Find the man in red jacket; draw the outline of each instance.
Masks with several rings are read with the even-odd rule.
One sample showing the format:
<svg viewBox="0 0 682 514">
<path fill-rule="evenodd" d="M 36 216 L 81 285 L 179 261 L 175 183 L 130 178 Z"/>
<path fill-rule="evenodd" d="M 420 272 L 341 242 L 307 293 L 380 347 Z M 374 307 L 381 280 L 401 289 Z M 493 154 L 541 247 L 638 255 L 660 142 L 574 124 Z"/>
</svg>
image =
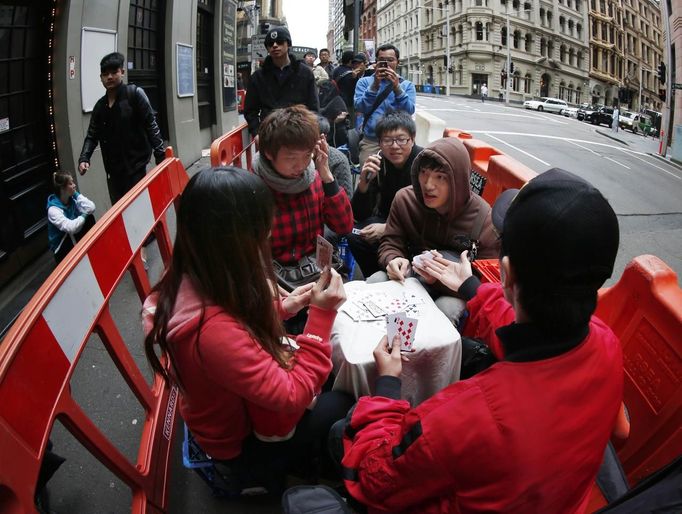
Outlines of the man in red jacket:
<svg viewBox="0 0 682 514">
<path fill-rule="evenodd" d="M 374 512 L 455 513 L 583 513 L 622 399 L 623 369 L 621 345 L 609 327 L 592 315 L 597 303 L 597 290 L 612 273 L 620 234 L 616 215 L 599 191 L 583 180 L 563 170 L 552 169 L 531 180 L 510 202 L 510 192 L 499 201 L 493 215 L 502 234 L 501 284 L 480 284 L 473 275 L 465 251 L 459 263 L 437 258 L 425 265 L 428 272 L 468 299 L 469 318 L 465 334 L 485 340 L 500 361 L 472 378 L 451 385 L 415 408 L 400 399 L 401 354 L 395 340 L 391 350 L 385 337 L 374 352 L 378 374 L 375 397 L 361 397 L 345 429 L 343 469 L 347 491 Z"/>
</svg>

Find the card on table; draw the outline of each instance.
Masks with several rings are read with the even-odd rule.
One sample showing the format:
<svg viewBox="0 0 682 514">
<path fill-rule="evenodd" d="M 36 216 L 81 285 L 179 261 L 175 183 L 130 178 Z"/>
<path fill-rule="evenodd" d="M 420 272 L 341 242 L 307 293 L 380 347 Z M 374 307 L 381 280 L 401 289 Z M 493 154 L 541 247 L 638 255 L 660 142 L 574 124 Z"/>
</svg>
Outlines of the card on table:
<svg viewBox="0 0 682 514">
<path fill-rule="evenodd" d="M 317 266 L 321 272 L 327 267 L 331 267 L 333 250 L 333 247 L 323 236 L 317 235 L 316 262 Z"/>
</svg>

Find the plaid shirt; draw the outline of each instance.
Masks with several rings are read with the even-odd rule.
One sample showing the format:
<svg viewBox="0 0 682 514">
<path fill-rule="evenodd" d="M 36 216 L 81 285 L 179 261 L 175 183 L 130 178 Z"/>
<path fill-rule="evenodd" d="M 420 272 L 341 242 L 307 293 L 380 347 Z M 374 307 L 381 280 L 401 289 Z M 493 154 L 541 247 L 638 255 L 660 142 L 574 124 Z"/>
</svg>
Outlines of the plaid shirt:
<svg viewBox="0 0 682 514">
<path fill-rule="evenodd" d="M 353 216 L 350 202 L 345 192 L 335 181 L 329 184 L 323 184 L 317 172 L 315 179 L 309 188 L 300 193 L 294 194 L 282 193 L 272 190 L 275 200 L 275 212 L 272 229 L 271 242 L 273 258 L 282 264 L 287 265 L 296 263 L 302 257 L 316 252 L 316 235 L 323 235 L 325 223 L 335 232 L 342 235 L 351 232 L 353 225 Z"/>
</svg>

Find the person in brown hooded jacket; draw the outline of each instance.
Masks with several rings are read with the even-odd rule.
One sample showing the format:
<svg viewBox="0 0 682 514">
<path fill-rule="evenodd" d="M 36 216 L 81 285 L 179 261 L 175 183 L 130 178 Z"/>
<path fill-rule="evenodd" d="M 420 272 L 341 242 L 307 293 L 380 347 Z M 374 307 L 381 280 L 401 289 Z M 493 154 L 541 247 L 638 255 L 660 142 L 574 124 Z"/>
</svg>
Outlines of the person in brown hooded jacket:
<svg viewBox="0 0 682 514">
<path fill-rule="evenodd" d="M 411 170 L 412 185 L 398 191 L 393 201 L 379 249 L 379 263 L 386 268 L 387 278 L 402 281 L 413 271 L 420 276 L 438 307 L 456 324 L 465 306 L 465 302 L 457 297 L 457 293 L 449 289 L 412 262 L 414 257 L 426 251 L 433 250 L 451 260 L 457 260 L 463 250 L 475 245 L 477 258 L 495 258 L 499 257 L 500 241 L 492 225 L 491 206 L 479 196 L 471 192 L 469 184 L 471 165 L 468 153 L 462 142 L 456 138 L 442 138 L 430 144 L 415 158 Z M 380 272 L 369 278 L 368 282 L 386 280 L 386 274 Z"/>
</svg>

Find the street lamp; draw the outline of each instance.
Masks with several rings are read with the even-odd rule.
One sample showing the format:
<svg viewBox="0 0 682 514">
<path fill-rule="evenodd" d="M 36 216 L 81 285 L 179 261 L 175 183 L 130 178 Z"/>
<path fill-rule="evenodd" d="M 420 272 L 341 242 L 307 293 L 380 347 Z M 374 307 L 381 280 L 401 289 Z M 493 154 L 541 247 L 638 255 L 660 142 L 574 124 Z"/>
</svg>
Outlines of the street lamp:
<svg viewBox="0 0 682 514">
<path fill-rule="evenodd" d="M 449 0 L 445 0 L 445 8 L 441 8 L 437 7 L 420 5 L 419 8 L 429 9 L 446 12 L 446 95 L 450 97 L 450 72 L 451 66 L 450 43 L 450 34 L 451 32 L 450 27 Z"/>
<path fill-rule="evenodd" d="M 506 5 L 506 11 L 507 43 L 507 53 L 506 68 L 507 72 L 506 87 L 505 103 L 508 107 L 509 104 L 510 92 L 510 84 L 513 78 L 511 67 L 511 32 L 510 23 L 509 0 L 507 0 Z M 531 12 L 533 9 L 525 9 L 514 11 L 520 13 L 527 12 Z"/>
</svg>

